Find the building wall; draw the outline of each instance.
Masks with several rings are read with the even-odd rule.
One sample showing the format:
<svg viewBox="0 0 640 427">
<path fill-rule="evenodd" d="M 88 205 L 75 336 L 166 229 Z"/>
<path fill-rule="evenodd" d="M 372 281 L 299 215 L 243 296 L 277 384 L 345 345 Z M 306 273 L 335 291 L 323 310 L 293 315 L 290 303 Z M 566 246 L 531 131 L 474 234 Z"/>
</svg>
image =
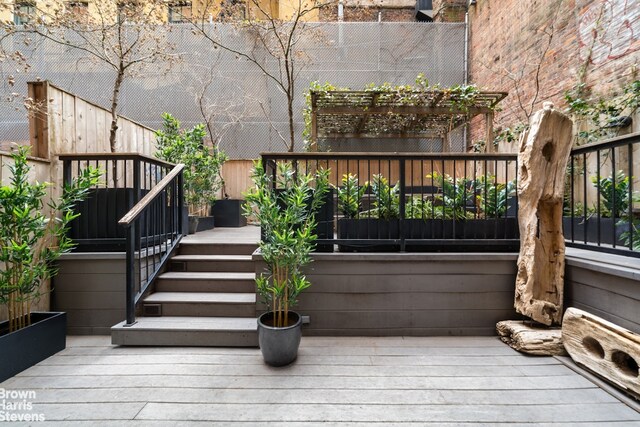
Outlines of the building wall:
<svg viewBox="0 0 640 427">
<path fill-rule="evenodd" d="M 544 101 L 552 101 L 558 108 L 565 108 L 563 94 L 582 80 L 593 93 L 608 97 L 620 93 L 623 86 L 638 77 L 638 67 L 640 63 L 640 2 L 625 0 L 540 0 L 523 2 L 519 0 L 477 0 L 476 5 L 469 6 L 470 32 L 470 80 L 485 89 L 509 91 L 509 96 L 501 103 L 502 111 L 496 117 L 496 127 L 505 127 L 528 122 L 528 116 L 541 107 Z M 482 139 L 480 132 L 482 128 L 480 119 L 474 122 L 473 139 Z M 513 144 L 503 149 L 515 151 L 517 147 Z"/>
<path fill-rule="evenodd" d="M 345 0 L 343 3 L 344 7 L 343 12 L 343 21 L 348 22 L 360 21 L 365 22 L 373 21 L 390 22 L 411 22 L 415 21 L 415 0 L 382 0 L 378 1 L 370 0 L 365 1 Z M 338 1 L 323 8 L 319 16 L 320 21 L 338 21 Z"/>
<path fill-rule="evenodd" d="M 465 18 L 467 3 L 468 0 L 433 0 L 432 4 L 433 18 L 435 22 L 463 22 Z"/>
</svg>

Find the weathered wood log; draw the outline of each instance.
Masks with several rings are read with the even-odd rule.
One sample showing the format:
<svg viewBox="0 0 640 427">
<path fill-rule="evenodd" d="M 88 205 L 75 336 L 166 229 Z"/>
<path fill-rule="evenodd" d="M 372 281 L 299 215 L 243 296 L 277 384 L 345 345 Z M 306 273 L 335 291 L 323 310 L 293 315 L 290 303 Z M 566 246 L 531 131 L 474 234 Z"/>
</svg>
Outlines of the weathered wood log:
<svg viewBox="0 0 640 427">
<path fill-rule="evenodd" d="M 546 325 L 560 324 L 562 316 L 562 309 L 564 274 L 564 256 L 565 248 L 562 230 L 562 208 L 566 168 L 572 141 L 572 121 L 566 116 L 553 108 L 552 103 L 545 103 L 544 108 L 536 113 L 531 120 L 529 131 L 522 135 L 520 145 L 518 178 L 519 228 L 521 241 L 515 292 L 515 304 L 516 311 Z"/>
<path fill-rule="evenodd" d="M 567 354 L 562 342 L 561 330 L 558 328 L 552 328 L 531 322 L 513 321 L 502 321 L 497 323 L 496 329 L 502 341 L 514 349 L 521 352 L 534 355 L 545 356 L 565 355 Z"/>
<path fill-rule="evenodd" d="M 640 396 L 640 378 L 639 374 L 640 352 L 640 335 L 586 312 L 575 308 L 570 308 L 566 310 L 563 320 L 562 331 L 563 341 L 566 349 L 574 361 L 621 388 Z"/>
</svg>

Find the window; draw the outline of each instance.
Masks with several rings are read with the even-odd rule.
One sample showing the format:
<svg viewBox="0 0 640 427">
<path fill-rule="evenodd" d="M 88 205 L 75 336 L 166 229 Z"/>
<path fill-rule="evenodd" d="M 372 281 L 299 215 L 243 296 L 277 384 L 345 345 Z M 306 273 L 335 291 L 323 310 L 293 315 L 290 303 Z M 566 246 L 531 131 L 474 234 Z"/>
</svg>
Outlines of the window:
<svg viewBox="0 0 640 427">
<path fill-rule="evenodd" d="M 79 18 L 86 18 L 88 15 L 88 2 L 80 1 L 72 1 L 65 3 L 66 10 L 71 13 L 75 16 Z"/>
<path fill-rule="evenodd" d="M 168 23 L 183 23 L 192 18 L 192 5 L 190 1 L 181 1 L 179 2 L 174 2 L 169 4 L 168 13 Z"/>
<path fill-rule="evenodd" d="M 15 3 L 14 12 L 14 21 L 15 25 L 24 25 L 29 23 L 35 16 L 36 11 L 35 7 L 35 3 L 27 1 L 23 1 Z"/>
</svg>

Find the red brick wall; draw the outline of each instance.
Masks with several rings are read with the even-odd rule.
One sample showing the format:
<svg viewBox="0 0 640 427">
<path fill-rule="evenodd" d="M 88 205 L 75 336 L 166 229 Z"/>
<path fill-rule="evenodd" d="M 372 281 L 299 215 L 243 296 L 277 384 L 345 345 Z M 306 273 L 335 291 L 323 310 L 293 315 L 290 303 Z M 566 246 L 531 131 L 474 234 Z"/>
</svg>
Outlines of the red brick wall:
<svg viewBox="0 0 640 427">
<path fill-rule="evenodd" d="M 470 80 L 485 89 L 508 91 L 509 95 L 501 104 L 504 110 L 496 115 L 496 125 L 509 126 L 519 122 L 526 122 L 528 115 L 540 108 L 544 101 L 552 101 L 557 107 L 564 108 L 563 93 L 579 82 L 582 72 L 584 81 L 593 93 L 607 96 L 619 92 L 621 87 L 638 76 L 640 61 L 640 0 L 477 0 L 477 4 L 469 8 L 471 34 L 470 49 Z M 482 139 L 479 123 L 483 120 L 475 120 L 472 136 Z M 538 95 L 534 103 L 536 91 Z"/>
<path fill-rule="evenodd" d="M 432 4 L 434 15 L 434 22 L 463 22 L 465 18 L 467 0 L 433 0 Z"/>
</svg>

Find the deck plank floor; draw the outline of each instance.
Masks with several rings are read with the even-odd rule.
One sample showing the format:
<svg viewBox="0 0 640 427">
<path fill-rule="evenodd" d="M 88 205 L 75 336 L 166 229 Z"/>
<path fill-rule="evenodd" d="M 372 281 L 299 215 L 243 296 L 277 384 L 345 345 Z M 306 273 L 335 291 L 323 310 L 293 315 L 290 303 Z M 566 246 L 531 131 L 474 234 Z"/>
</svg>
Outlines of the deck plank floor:
<svg viewBox="0 0 640 427">
<path fill-rule="evenodd" d="M 0 388 L 33 390 L 36 394 L 31 412 L 45 415 L 45 425 L 138 426 L 225 425 L 237 427 L 254 426 L 426 426 L 477 426 L 502 424 L 517 425 L 640 426 L 640 414 L 554 358 L 528 357 L 511 350 L 494 337 L 473 337 L 303 338 L 298 361 L 290 367 L 275 369 L 263 364 L 259 349 L 114 347 L 110 345 L 108 337 L 69 337 L 67 349 L 1 384 Z"/>
</svg>

